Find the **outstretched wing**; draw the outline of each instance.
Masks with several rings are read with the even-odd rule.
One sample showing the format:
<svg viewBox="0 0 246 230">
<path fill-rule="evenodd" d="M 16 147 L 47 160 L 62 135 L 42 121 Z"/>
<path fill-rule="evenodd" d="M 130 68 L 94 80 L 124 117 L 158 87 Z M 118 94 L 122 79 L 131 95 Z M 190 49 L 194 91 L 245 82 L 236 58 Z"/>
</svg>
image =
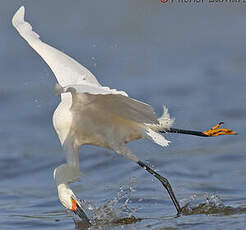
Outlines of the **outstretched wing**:
<svg viewBox="0 0 246 230">
<path fill-rule="evenodd" d="M 13 17 L 12 22 L 13 25 L 20 34 L 29 44 L 44 60 L 49 66 L 53 72 L 57 79 L 60 85 L 64 86 L 72 84 L 93 84 L 99 86 L 100 85 L 95 76 L 87 69 L 81 65 L 76 61 L 72 58 L 62 52 L 51 46 L 43 42 L 39 38 L 40 36 L 32 30 L 32 26 L 28 22 L 24 21 L 25 9 L 22 5 L 18 10 Z"/>
<path fill-rule="evenodd" d="M 96 111 L 114 114 L 114 115 L 123 119 L 140 123 L 155 124 L 159 124 L 155 113 L 153 109 L 150 105 L 128 97 L 126 93 L 122 91 L 113 90 L 106 87 L 100 87 L 100 88 L 87 85 L 72 85 L 62 88 L 59 84 L 56 88 L 56 93 L 59 94 L 69 92 L 72 94 L 72 105 L 71 110 L 78 112 L 85 109 L 91 108 Z"/>
<path fill-rule="evenodd" d="M 112 92 L 113 90 L 108 89 L 104 89 L 104 92 L 94 93 L 93 89 L 88 90 L 84 91 L 82 87 L 71 87 L 64 88 L 60 93 L 70 92 L 72 95 L 72 103 L 71 110 L 75 117 L 80 121 L 83 115 L 84 115 L 83 110 L 91 111 L 93 115 L 95 113 L 100 115 L 98 116 L 106 116 L 112 114 L 121 119 L 142 124 L 142 128 L 139 129 L 144 138 L 148 139 L 162 146 L 167 146 L 169 142 L 163 136 L 151 129 L 151 125 L 159 125 L 159 122 L 153 109 L 150 105 L 144 103 L 128 97 L 118 91 Z"/>
<path fill-rule="evenodd" d="M 126 93 L 122 91 L 113 90 L 106 87 L 102 87 L 92 73 L 72 58 L 53 47 L 41 41 L 38 34 L 32 31 L 32 27 L 28 22 L 24 21 L 25 9 L 22 5 L 13 17 L 12 22 L 13 25 L 21 35 L 37 53 L 41 56 L 51 69 L 56 77 L 58 82 L 61 86 L 62 91 L 57 93 L 70 92 L 72 93 L 71 109 L 76 113 L 83 109 L 83 105 L 87 102 L 87 106 L 93 106 L 100 111 L 104 110 L 106 112 L 108 111 L 124 119 L 139 123 L 152 124 L 159 124 L 156 116 L 151 106 L 128 97 Z M 167 146 L 168 142 L 164 137 L 147 127 L 143 131 L 143 136 L 163 146 Z"/>
</svg>

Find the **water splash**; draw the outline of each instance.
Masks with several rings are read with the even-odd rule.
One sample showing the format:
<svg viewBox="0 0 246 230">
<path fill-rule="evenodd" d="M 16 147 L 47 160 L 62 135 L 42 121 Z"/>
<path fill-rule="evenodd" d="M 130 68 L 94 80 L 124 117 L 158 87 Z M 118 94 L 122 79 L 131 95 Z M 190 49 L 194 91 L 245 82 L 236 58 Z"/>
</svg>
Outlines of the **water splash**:
<svg viewBox="0 0 246 230">
<path fill-rule="evenodd" d="M 212 194 L 202 193 L 204 194 L 196 194 L 192 195 L 189 199 L 184 199 L 180 201 L 181 204 L 183 208 L 183 214 L 189 215 L 190 214 L 194 214 L 205 213 L 209 214 L 212 210 L 219 209 L 223 209 L 225 206 L 218 195 Z"/>
<path fill-rule="evenodd" d="M 136 214 L 137 208 L 128 207 L 131 200 L 132 193 L 135 192 L 136 188 L 136 178 L 132 177 L 129 184 L 125 186 L 120 186 L 120 190 L 119 191 L 114 198 L 109 200 L 104 204 L 99 206 L 94 203 L 90 201 L 81 201 L 83 207 L 85 212 L 90 216 L 91 216 L 91 221 L 92 225 L 116 224 L 123 224 L 134 223 L 140 220 L 134 217 L 135 212 Z"/>
<path fill-rule="evenodd" d="M 180 201 L 182 208 L 183 206 L 182 213 L 185 215 L 206 214 L 213 214 L 228 215 L 232 215 L 238 213 L 245 213 L 246 209 L 241 207 L 236 208 L 230 207 L 232 206 L 227 206 L 224 204 L 219 196 L 214 194 L 202 193 L 204 194 L 197 194 L 193 195 L 188 199 L 184 199 Z"/>
</svg>

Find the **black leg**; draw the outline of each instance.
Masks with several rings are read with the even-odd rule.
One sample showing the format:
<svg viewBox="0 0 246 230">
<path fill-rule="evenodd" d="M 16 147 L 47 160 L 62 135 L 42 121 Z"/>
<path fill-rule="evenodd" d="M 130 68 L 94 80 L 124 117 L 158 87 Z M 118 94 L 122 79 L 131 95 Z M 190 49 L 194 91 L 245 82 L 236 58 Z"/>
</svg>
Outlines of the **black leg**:
<svg viewBox="0 0 246 230">
<path fill-rule="evenodd" d="M 187 130 L 182 129 L 170 128 L 159 131 L 161 133 L 174 133 L 185 134 L 198 136 L 203 137 L 207 137 L 223 135 L 234 135 L 238 134 L 230 129 L 219 128 L 225 123 L 223 122 L 219 122 L 219 123 L 208 130 L 203 132 L 199 131 Z"/>
<path fill-rule="evenodd" d="M 181 214 L 182 210 L 175 196 L 171 186 L 166 178 L 163 177 L 157 173 L 149 167 L 144 163 L 141 161 L 136 162 L 147 171 L 159 180 L 168 192 L 176 208 L 178 215 Z"/>
<path fill-rule="evenodd" d="M 204 133 L 200 131 L 184 130 L 182 129 L 170 128 L 163 131 L 159 131 L 162 133 L 166 133 L 166 132 L 170 133 L 174 133 L 185 134 L 199 136 L 206 137 L 210 137 Z"/>
</svg>

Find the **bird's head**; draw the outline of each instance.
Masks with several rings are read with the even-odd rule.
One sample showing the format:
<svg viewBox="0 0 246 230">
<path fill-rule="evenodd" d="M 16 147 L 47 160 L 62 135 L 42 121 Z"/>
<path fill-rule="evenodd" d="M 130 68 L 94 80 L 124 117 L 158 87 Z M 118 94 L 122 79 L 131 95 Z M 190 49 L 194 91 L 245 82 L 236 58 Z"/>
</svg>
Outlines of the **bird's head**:
<svg viewBox="0 0 246 230">
<path fill-rule="evenodd" d="M 70 198 L 72 206 L 71 209 L 77 216 L 79 216 L 82 221 L 90 223 L 89 219 L 88 218 L 84 212 L 79 201 L 77 201 L 76 197 L 72 197 Z"/>
<path fill-rule="evenodd" d="M 60 184 L 59 186 L 58 184 L 58 194 L 60 201 L 64 207 L 68 210 L 73 212 L 75 214 L 80 218 L 80 221 L 84 221 L 89 223 L 89 220 L 83 210 L 80 202 L 76 197 L 72 191 L 68 186 L 64 184 Z"/>
</svg>

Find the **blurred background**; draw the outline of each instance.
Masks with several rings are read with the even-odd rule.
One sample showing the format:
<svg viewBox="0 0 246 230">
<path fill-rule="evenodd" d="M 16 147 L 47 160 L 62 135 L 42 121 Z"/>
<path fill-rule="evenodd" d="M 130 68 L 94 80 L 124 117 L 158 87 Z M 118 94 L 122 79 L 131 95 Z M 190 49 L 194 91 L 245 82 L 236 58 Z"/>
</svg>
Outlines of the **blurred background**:
<svg viewBox="0 0 246 230">
<path fill-rule="evenodd" d="M 44 0 L 40 1 L 26 0 L 0 0 L 0 67 L 1 71 L 0 100 L 1 109 L 0 118 L 0 203 L 1 207 L 0 224 L 4 229 L 74 229 L 74 223 L 71 217 L 59 203 L 55 184 L 53 180 L 53 169 L 64 162 L 64 156 L 52 124 L 52 115 L 60 99 L 54 96 L 55 78 L 49 68 L 44 62 L 17 33 L 11 24 L 12 16 L 22 4 L 26 9 L 26 20 L 30 22 L 42 40 L 66 53 L 87 67 L 97 78 L 101 84 L 125 91 L 132 97 L 152 105 L 159 116 L 162 111 L 162 104 L 166 105 L 175 120 L 175 128 L 206 130 L 220 121 L 225 121 L 225 127 L 238 131 L 240 135 L 214 138 L 203 138 L 172 134 L 165 135 L 172 141 L 169 147 L 164 149 L 152 143 L 142 140 L 129 144 L 132 151 L 141 159 L 147 162 L 169 179 L 180 202 L 195 201 L 198 205 L 216 195 L 215 206 L 231 206 L 237 210 L 246 206 L 245 162 L 246 132 L 245 128 L 246 116 L 246 43 L 246 2 L 232 2 L 210 3 L 205 0 L 201 3 L 182 3 L 177 1 L 164 3 L 158 0 L 71 0 Z M 209 216 L 205 214 L 185 216 L 174 218 L 175 210 L 168 196 L 159 183 L 135 164 L 119 157 L 107 150 L 88 146 L 80 148 L 80 156 L 82 176 L 81 181 L 72 186 L 78 196 L 84 200 L 89 216 L 103 221 L 130 215 L 143 218 L 143 221 L 128 225 L 101 225 L 106 229 L 244 229 L 246 222 L 244 213 L 224 215 L 223 210 L 216 215 Z M 105 214 L 105 206 L 111 211 Z"/>
</svg>

